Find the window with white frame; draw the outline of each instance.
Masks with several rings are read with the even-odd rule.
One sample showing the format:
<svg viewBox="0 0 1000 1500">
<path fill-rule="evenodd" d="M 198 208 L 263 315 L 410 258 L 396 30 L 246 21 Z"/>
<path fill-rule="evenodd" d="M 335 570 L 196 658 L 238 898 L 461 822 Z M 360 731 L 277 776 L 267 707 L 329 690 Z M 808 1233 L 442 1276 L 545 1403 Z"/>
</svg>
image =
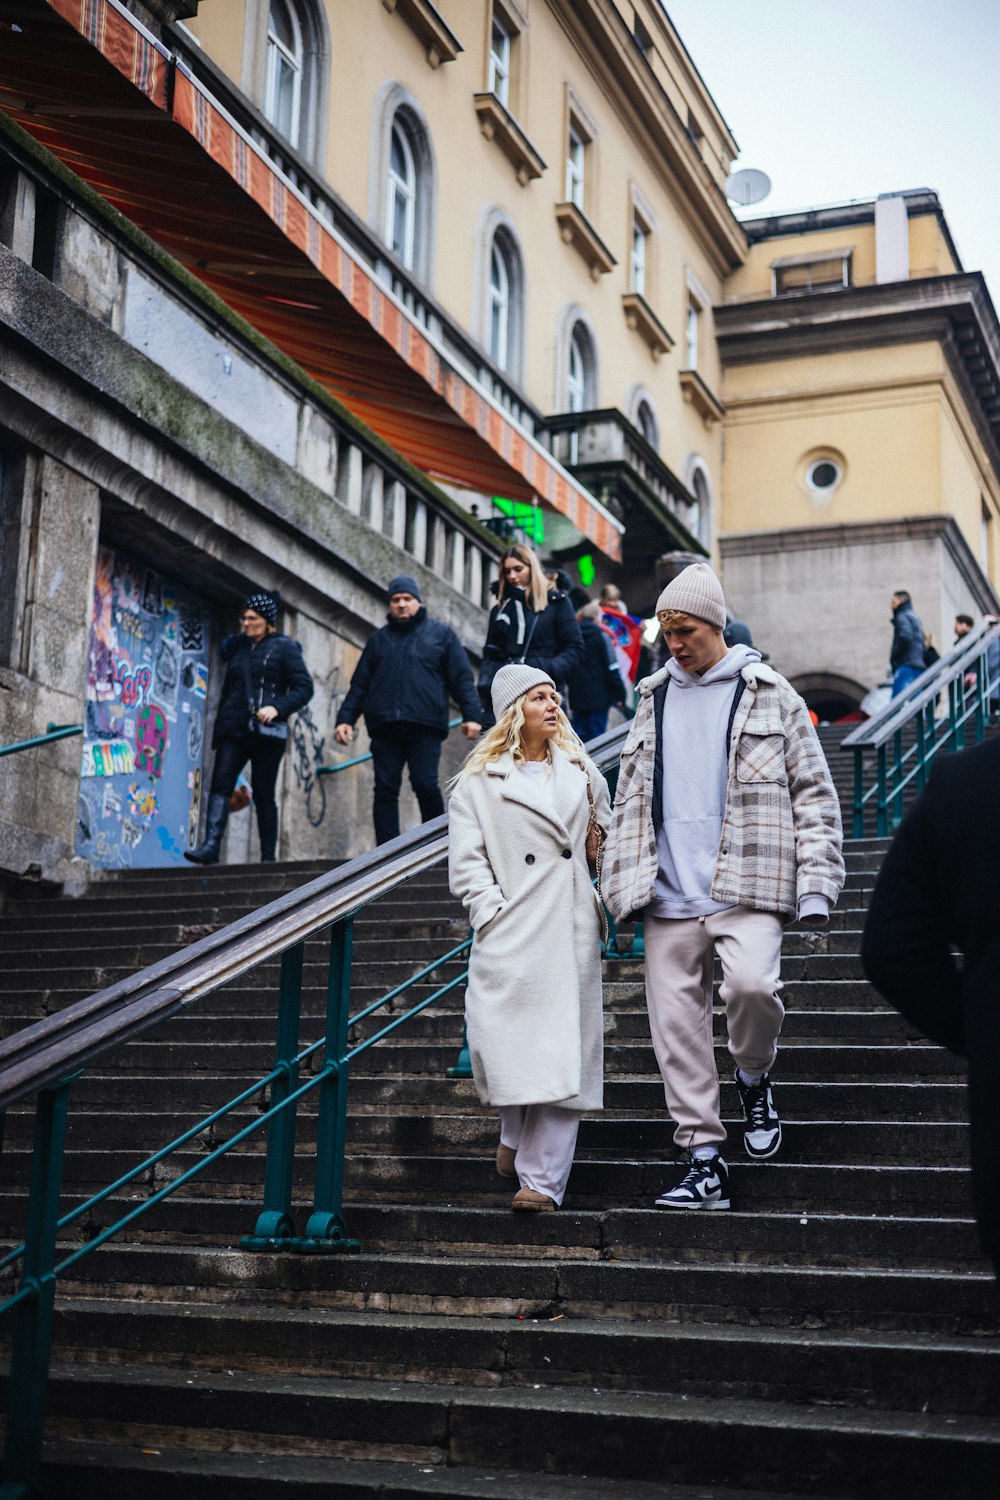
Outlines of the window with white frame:
<svg viewBox="0 0 1000 1500">
<path fill-rule="evenodd" d="M 415 243 L 417 172 L 412 142 L 402 117 L 397 114 L 391 127 L 386 210 L 386 242 L 407 268 L 412 269 L 415 261 Z"/>
<path fill-rule="evenodd" d="M 511 33 L 503 19 L 494 12 L 492 19 L 490 44 L 488 88 L 493 92 L 505 108 L 509 108 L 511 57 Z"/>
<path fill-rule="evenodd" d="M 587 401 L 587 375 L 588 351 L 585 335 L 578 325 L 574 329 L 570 339 L 566 387 L 568 412 L 579 412 L 585 409 Z"/>
<path fill-rule="evenodd" d="M 508 258 L 500 238 L 495 236 L 491 252 L 489 302 L 489 352 L 495 363 L 504 371 L 508 368 L 510 347 L 511 293 L 512 276 Z"/>
<path fill-rule="evenodd" d="M 700 541 L 707 542 L 709 534 L 710 524 L 711 495 L 708 477 L 704 467 L 700 465 L 694 469 L 691 479 L 691 490 L 695 503 L 689 508 L 688 523 L 690 532 Z"/>
<path fill-rule="evenodd" d="M 686 319 L 686 366 L 688 370 L 694 371 L 698 369 L 701 324 L 701 308 L 693 297 L 689 297 Z"/>
<path fill-rule="evenodd" d="M 295 148 L 299 143 L 302 102 L 304 61 L 303 29 L 295 9 L 285 0 L 269 0 L 265 80 L 264 115 Z"/>
<path fill-rule="evenodd" d="M 645 297 L 647 280 L 647 255 L 649 235 L 649 229 L 637 213 L 633 213 L 631 250 L 630 259 L 630 291 Z"/>
<path fill-rule="evenodd" d="M 566 199 L 582 212 L 584 208 L 585 168 L 587 141 L 577 122 L 571 118 L 569 127 L 566 166 Z"/>
</svg>

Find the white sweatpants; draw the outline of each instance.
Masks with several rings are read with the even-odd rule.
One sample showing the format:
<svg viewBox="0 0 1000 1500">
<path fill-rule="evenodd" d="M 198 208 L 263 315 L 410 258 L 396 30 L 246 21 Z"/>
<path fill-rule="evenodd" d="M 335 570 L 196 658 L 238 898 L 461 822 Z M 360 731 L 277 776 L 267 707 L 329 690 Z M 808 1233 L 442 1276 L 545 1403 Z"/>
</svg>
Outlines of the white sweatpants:
<svg viewBox="0 0 1000 1500">
<path fill-rule="evenodd" d="M 581 1112 L 545 1104 L 500 1107 L 500 1142 L 516 1151 L 515 1168 L 520 1185 L 547 1194 L 558 1206 L 562 1203 L 574 1156 Z"/>
</svg>

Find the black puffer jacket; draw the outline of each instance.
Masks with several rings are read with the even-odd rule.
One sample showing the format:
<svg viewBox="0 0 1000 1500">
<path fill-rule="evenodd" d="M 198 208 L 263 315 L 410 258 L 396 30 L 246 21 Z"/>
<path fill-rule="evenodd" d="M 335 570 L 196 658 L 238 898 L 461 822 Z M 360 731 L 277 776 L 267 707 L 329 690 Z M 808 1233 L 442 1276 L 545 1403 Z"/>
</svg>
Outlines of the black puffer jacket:
<svg viewBox="0 0 1000 1500">
<path fill-rule="evenodd" d="M 298 643 L 281 633 L 274 633 L 253 644 L 245 634 L 228 636 L 222 641 L 221 654 L 227 666 L 213 737 L 213 746 L 225 738 L 235 738 L 249 733 L 250 714 L 262 706 L 271 705 L 277 709 L 279 721 L 283 722 L 310 701 L 314 691 L 314 686 Z M 247 687 L 248 675 L 250 688 L 249 699 Z"/>
<path fill-rule="evenodd" d="M 586 619 L 579 621 L 584 647 L 582 659 L 569 672 L 567 682 L 572 713 L 577 714 L 598 712 L 625 701 L 626 693 L 611 638 L 594 620 Z"/>
<path fill-rule="evenodd" d="M 905 601 L 893 609 L 893 637 L 890 659 L 890 665 L 893 671 L 904 666 L 924 670 L 924 636 L 922 624 L 910 601 Z"/>
<path fill-rule="evenodd" d="M 393 723 L 409 723 L 433 729 L 444 739 L 448 732 L 450 696 L 459 706 L 463 721 L 480 722 L 480 710 L 469 660 L 455 632 L 446 624 L 429 618 L 423 606 L 414 617 L 401 621 L 391 619 L 373 634 L 364 649 L 337 718 L 337 724 L 353 725 L 363 714 L 370 735 Z"/>
<path fill-rule="evenodd" d="M 504 602 L 492 608 L 479 679 L 479 691 L 491 723 L 490 686 L 498 668 L 508 662 L 523 661 L 548 673 L 561 690 L 565 687 L 568 674 L 583 658 L 583 637 L 570 600 L 558 590 L 550 591 L 546 608 L 537 615 L 531 607 L 522 588 L 508 589 Z"/>
</svg>

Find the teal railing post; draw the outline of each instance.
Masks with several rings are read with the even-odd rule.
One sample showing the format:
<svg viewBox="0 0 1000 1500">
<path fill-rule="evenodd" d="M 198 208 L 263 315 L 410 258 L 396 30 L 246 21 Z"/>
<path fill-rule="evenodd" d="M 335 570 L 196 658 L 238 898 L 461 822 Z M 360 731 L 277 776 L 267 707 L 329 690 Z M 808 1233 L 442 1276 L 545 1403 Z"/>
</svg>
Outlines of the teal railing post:
<svg viewBox="0 0 1000 1500">
<path fill-rule="evenodd" d="M 902 788 L 903 770 L 902 731 L 897 730 L 893 736 L 893 757 L 892 778 L 893 792 L 892 827 L 897 827 L 903 816 L 903 792 Z"/>
<path fill-rule="evenodd" d="M 852 834 L 854 838 L 859 839 L 864 837 L 864 792 L 863 765 L 864 749 L 859 746 L 854 748 L 854 781 Z"/>
<path fill-rule="evenodd" d="M 334 924 L 331 940 L 327 993 L 326 1039 L 319 1091 L 313 1208 L 305 1227 L 304 1235 L 291 1241 L 286 1248 L 307 1253 L 351 1252 L 360 1249 L 359 1242 L 348 1237 L 342 1213 L 346 1143 L 349 1066 L 346 1060 L 351 976 L 353 919 L 349 917 Z"/>
<path fill-rule="evenodd" d="M 470 1052 L 467 1035 L 467 1026 L 463 1022 L 463 1034 L 461 1047 L 455 1063 L 445 1069 L 446 1077 L 453 1079 L 471 1078 L 473 1074 Z"/>
<path fill-rule="evenodd" d="M 876 759 L 877 763 L 877 837 L 887 837 L 889 830 L 889 818 L 888 795 L 886 764 L 887 759 L 885 744 L 877 747 Z"/>
<path fill-rule="evenodd" d="M 33 1292 L 15 1307 L 12 1341 L 3 1478 L 0 1500 L 26 1500 L 41 1496 L 41 1459 L 50 1359 L 55 1293 L 54 1264 L 70 1078 L 39 1093 L 33 1147 L 31 1182 L 22 1272 L 18 1290 Z"/>
<path fill-rule="evenodd" d="M 295 1151 L 296 1107 L 292 1105 L 277 1112 L 268 1124 L 263 1205 L 252 1235 L 241 1237 L 240 1248 L 257 1251 L 272 1251 L 283 1248 L 295 1231 L 290 1212 Z M 282 954 L 278 1009 L 275 1068 L 281 1070 L 271 1087 L 269 1108 L 281 1105 L 298 1086 L 297 1052 L 305 944 L 300 942 Z"/>
</svg>

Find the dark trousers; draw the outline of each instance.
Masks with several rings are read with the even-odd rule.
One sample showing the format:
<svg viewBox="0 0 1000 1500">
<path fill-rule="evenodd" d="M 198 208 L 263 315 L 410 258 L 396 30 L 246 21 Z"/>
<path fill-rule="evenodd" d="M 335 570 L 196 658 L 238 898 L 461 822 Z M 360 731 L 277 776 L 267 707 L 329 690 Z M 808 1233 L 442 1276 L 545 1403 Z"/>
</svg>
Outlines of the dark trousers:
<svg viewBox="0 0 1000 1500">
<path fill-rule="evenodd" d="M 210 789 L 211 794 L 231 796 L 240 773 L 249 761 L 254 802 L 257 807 L 274 805 L 276 778 L 288 740 L 249 733 L 239 737 L 224 737 L 217 746 Z"/>
<path fill-rule="evenodd" d="M 579 737 L 585 744 L 606 731 L 609 712 L 608 708 L 572 713 L 571 719 L 572 726 Z"/>
<path fill-rule="evenodd" d="M 444 813 L 444 804 L 438 781 L 442 741 L 440 735 L 424 727 L 410 724 L 382 726 L 370 737 L 374 771 L 373 815 L 377 845 L 400 835 L 399 798 L 404 767 L 408 767 L 410 783 L 419 805 L 422 820 L 427 821 Z"/>
</svg>

